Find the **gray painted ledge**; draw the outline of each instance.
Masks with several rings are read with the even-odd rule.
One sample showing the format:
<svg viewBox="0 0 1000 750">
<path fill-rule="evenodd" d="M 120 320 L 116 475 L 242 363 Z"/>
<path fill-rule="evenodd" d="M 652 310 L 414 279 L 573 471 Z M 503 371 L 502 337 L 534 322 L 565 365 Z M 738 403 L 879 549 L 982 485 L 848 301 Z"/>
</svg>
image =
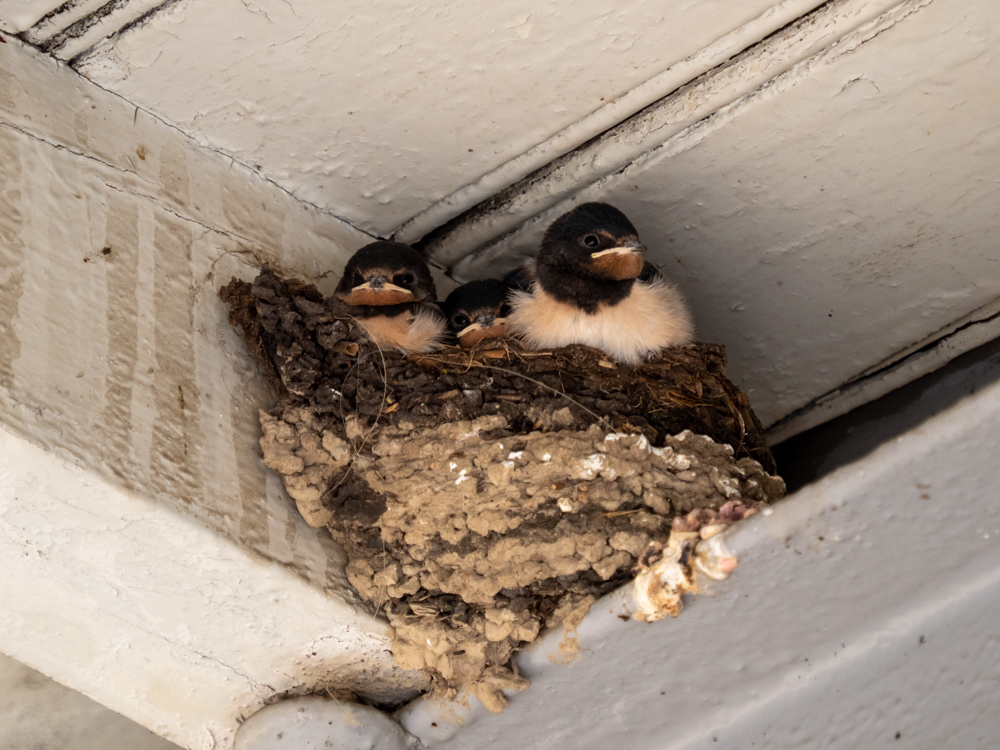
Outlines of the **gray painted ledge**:
<svg viewBox="0 0 1000 750">
<path fill-rule="evenodd" d="M 309 696 L 274 704 L 259 711 L 242 724 L 235 737 L 234 750 L 417 750 L 421 747 L 419 742 L 408 734 L 389 716 L 371 707 L 317 696 Z"/>
<path fill-rule="evenodd" d="M 182 750 L 178 746 L 76 691 L 62 685 L 12 658 L 0 654 L 0 748 L 7 750 Z"/>
<path fill-rule="evenodd" d="M 646 624 L 625 617 L 632 608 L 630 586 L 601 600 L 577 630 L 582 652 L 571 664 L 556 663 L 563 632 L 554 632 L 520 655 L 517 663 L 533 684 L 524 692 L 510 694 L 511 706 L 501 715 L 491 715 L 470 696 L 467 707 L 417 700 L 395 714 L 403 728 L 429 750 L 496 748 L 602 750 L 611 747 L 638 750 L 744 748 L 992 748 L 1000 731 L 1000 713 L 995 710 L 1000 678 L 1000 625 L 996 616 L 1000 590 L 1000 494 L 991 472 L 1000 438 L 1000 384 L 969 398 L 874 452 L 723 534 L 723 540 L 740 565 L 727 582 L 707 582 L 703 594 L 688 598 L 679 619 Z M 407 744 L 367 744 L 342 747 L 401 748 Z M 245 750 L 263 750 L 271 745 L 247 745 Z"/>
</svg>

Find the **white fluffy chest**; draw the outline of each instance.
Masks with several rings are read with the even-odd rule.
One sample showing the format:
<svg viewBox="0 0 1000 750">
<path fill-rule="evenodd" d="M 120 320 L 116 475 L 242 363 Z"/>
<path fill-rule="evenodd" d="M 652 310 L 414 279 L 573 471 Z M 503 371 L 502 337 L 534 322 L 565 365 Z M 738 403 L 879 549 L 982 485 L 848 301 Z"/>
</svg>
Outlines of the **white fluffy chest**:
<svg viewBox="0 0 1000 750">
<path fill-rule="evenodd" d="M 634 364 L 666 347 L 689 343 L 694 332 L 691 317 L 681 296 L 669 282 L 657 279 L 647 284 L 636 283 L 626 299 L 614 305 L 601 306 L 595 314 L 589 314 L 572 305 L 556 300 L 536 285 L 532 293 L 516 292 L 511 300 L 512 312 L 507 321 L 508 327 L 531 347 L 537 349 L 557 348 L 571 344 L 582 344 L 599 349 L 620 362 Z"/>
<path fill-rule="evenodd" d="M 365 328 L 371 338 L 380 346 L 391 346 L 406 352 L 417 352 L 426 353 L 439 349 L 445 337 L 445 324 L 443 318 L 421 307 L 415 314 L 405 313 L 394 317 L 376 316 L 369 318 L 359 318 L 358 322 Z"/>
</svg>

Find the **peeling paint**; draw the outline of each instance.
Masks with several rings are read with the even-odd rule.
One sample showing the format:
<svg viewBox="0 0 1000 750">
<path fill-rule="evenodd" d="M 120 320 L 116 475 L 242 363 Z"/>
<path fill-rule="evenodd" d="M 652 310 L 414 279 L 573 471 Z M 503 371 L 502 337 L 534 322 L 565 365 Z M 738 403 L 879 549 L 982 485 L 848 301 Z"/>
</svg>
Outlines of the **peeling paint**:
<svg viewBox="0 0 1000 750">
<path fill-rule="evenodd" d="M 63 60 L 72 61 L 83 56 L 100 42 L 146 22 L 155 14 L 174 4 L 177 0 L 109 0 L 105 2 L 75 2 L 71 0 L 45 16 L 24 33 L 23 37 L 43 51 Z"/>
<path fill-rule="evenodd" d="M 111 0 L 100 5 L 92 12 L 80 18 L 61 30 L 39 45 L 44 52 L 51 53 L 57 52 L 69 42 L 84 36 L 89 30 L 99 23 L 106 17 L 125 6 L 130 0 Z M 55 16 L 47 15 L 43 20 L 49 20 Z"/>
<path fill-rule="evenodd" d="M 97 12 L 102 6 L 106 4 L 108 0 L 67 0 L 61 4 L 57 4 L 23 31 L 22 38 L 29 43 L 38 46 L 86 16 Z M 46 5 L 54 4 L 50 1 Z"/>
<path fill-rule="evenodd" d="M 60 5 L 60 0 L 0 0 L 0 27 L 12 34 L 16 34 L 26 30 L 52 10 Z"/>
</svg>

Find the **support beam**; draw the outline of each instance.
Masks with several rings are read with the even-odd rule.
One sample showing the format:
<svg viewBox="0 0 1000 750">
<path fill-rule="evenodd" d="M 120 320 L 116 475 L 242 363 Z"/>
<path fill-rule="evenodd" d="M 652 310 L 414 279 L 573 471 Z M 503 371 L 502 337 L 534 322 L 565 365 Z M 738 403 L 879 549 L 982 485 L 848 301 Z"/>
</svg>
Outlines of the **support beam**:
<svg viewBox="0 0 1000 750">
<path fill-rule="evenodd" d="M 424 675 L 398 671 L 388 648 L 386 624 L 308 583 L 290 569 L 245 550 L 194 521 L 159 504 L 122 491 L 68 460 L 0 429 L 0 602 L 0 650 L 190 750 L 227 750 L 240 721 L 280 695 L 344 689 L 382 703 L 399 702 L 423 686 Z"/>
<path fill-rule="evenodd" d="M 191 750 L 226 750 L 240 718 L 279 696 L 336 687 L 390 703 L 409 697 L 423 680 L 394 668 L 383 624 L 359 607 L 343 573 L 344 556 L 325 530 L 309 528 L 260 458 L 258 412 L 273 400 L 242 339 L 230 326 L 216 290 L 234 275 L 251 280 L 262 261 L 331 287 L 344 260 L 369 238 L 341 222 L 296 200 L 278 187 L 16 40 L 10 39 L 0 47 L 0 562 L 0 650 Z"/>
</svg>

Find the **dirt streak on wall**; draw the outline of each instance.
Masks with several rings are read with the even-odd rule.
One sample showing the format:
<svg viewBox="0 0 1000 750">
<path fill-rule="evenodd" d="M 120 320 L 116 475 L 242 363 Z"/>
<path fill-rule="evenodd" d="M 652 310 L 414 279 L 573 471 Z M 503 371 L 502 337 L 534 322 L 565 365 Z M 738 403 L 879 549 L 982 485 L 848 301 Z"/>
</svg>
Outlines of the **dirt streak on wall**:
<svg viewBox="0 0 1000 750">
<path fill-rule="evenodd" d="M 24 246 L 21 236 L 22 218 L 18 205 L 21 199 L 20 185 L 22 165 L 19 151 L 13 143 L 0 138 L 0 386 L 10 387 L 12 383 L 11 363 L 20 355 L 20 342 L 13 328 L 13 322 L 17 315 L 19 302 L 23 289 L 23 272 L 21 265 L 24 255 Z M 3 66 L 0 66 L 0 109 L 9 106 L 11 81 Z"/>
<path fill-rule="evenodd" d="M 155 347 L 156 357 L 155 400 L 157 417 L 153 427 L 152 476 L 155 490 L 187 502 L 194 502 L 201 486 L 198 456 L 201 452 L 202 439 L 194 419 L 198 396 L 190 367 L 193 357 L 191 338 L 192 326 L 189 292 L 191 286 L 190 253 L 193 236 L 189 228 L 166 216 L 158 216 L 154 245 L 158 248 L 155 281 L 156 324 Z"/>
<path fill-rule="evenodd" d="M 138 250 L 139 246 L 138 207 L 135 200 L 114 193 L 109 198 L 105 239 L 101 251 L 107 266 L 106 278 L 107 298 L 106 318 L 108 347 L 107 370 L 105 381 L 105 405 L 100 420 L 107 428 L 109 450 L 104 459 L 120 477 L 134 473 L 134 459 L 131 455 L 133 383 L 138 355 Z"/>
<path fill-rule="evenodd" d="M 230 411 L 234 440 L 234 459 L 237 469 L 241 510 L 239 518 L 238 537 L 243 544 L 256 549 L 266 549 L 270 547 L 269 515 L 265 506 L 260 502 L 260 498 L 266 497 L 266 481 L 265 468 L 258 454 L 259 421 L 250 404 L 244 399 L 234 394 L 230 398 Z M 294 537 L 288 543 L 289 549 L 294 549 Z"/>
</svg>

